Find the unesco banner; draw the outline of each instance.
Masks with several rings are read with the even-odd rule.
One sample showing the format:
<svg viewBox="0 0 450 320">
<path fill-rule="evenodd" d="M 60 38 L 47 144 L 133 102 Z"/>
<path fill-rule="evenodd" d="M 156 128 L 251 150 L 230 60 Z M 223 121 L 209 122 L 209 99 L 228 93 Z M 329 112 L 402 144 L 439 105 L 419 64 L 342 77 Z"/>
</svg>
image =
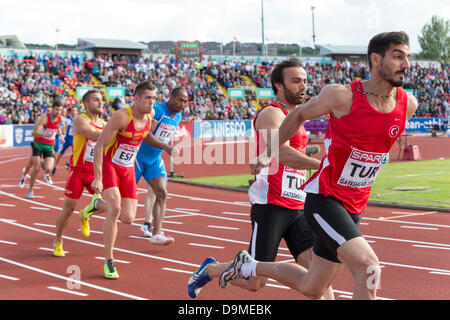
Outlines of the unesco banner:
<svg viewBox="0 0 450 320">
<path fill-rule="evenodd" d="M 234 138 L 249 137 L 253 136 L 253 129 L 251 120 L 215 120 L 213 121 L 195 121 L 193 124 L 193 138 L 209 139 L 228 138 Z"/>
</svg>

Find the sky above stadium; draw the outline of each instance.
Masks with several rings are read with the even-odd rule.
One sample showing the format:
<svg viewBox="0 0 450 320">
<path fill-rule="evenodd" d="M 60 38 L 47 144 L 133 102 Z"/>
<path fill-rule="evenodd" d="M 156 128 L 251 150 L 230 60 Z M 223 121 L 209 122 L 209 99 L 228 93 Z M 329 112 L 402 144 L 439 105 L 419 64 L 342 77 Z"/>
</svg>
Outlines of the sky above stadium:
<svg viewBox="0 0 450 320">
<path fill-rule="evenodd" d="M 57 43 L 76 44 L 78 38 L 128 39 L 133 41 L 182 40 L 218 41 L 226 44 L 235 38 L 241 42 L 261 42 L 261 0 L 80 0 L 76 1 L 64 0 L 18 0 L 14 1 L 2 1 L 0 12 L 0 35 L 16 35 L 24 43 L 53 44 Z M 312 17 L 311 6 L 315 7 L 314 13 L 316 40 L 316 44 L 349 45 L 366 45 L 371 37 L 379 32 L 404 30 L 410 35 L 411 52 L 420 52 L 420 47 L 417 38 L 425 24 L 430 22 L 434 14 L 449 20 L 450 10 L 450 1 L 445 0 L 264 0 L 264 30 L 266 43 L 297 43 L 303 46 L 312 46 Z"/>
</svg>

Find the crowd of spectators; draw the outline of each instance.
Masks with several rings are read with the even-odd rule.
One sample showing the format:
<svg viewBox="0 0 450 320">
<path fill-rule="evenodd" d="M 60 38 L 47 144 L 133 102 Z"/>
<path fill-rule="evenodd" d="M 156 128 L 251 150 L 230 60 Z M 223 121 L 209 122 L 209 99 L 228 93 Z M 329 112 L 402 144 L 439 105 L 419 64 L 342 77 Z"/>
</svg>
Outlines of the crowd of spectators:
<svg viewBox="0 0 450 320">
<path fill-rule="evenodd" d="M 126 59 L 114 56 L 103 56 L 87 60 L 80 56 L 59 57 L 48 54 L 25 57 L 21 59 L 14 57 L 5 58 L 0 56 L 0 124 L 9 123 L 32 123 L 54 99 L 59 99 L 67 106 L 81 107 L 80 101 L 73 96 L 77 86 L 92 86 L 94 77 L 105 87 L 125 87 L 125 96 L 105 103 L 104 118 L 108 119 L 114 110 L 132 103 L 132 94 L 137 83 L 146 80 L 155 84 L 158 88 L 157 97 L 158 101 L 167 101 L 172 89 L 178 86 L 186 87 L 189 97 L 189 102 L 183 111 L 183 116 L 189 120 L 204 119 L 208 120 L 239 119 L 250 119 L 254 117 L 257 107 L 266 101 L 257 101 L 255 88 L 271 88 L 270 73 L 276 61 L 219 61 L 213 60 L 197 61 L 190 59 L 179 61 L 172 57 Z M 413 64 L 403 87 L 414 90 L 419 102 L 419 108 L 415 116 L 450 117 L 448 98 L 450 93 L 449 78 L 449 65 L 442 64 L 435 67 L 423 67 Z M 323 86 L 330 83 L 347 84 L 356 79 L 368 79 L 369 71 L 365 62 L 351 62 L 347 61 L 327 63 L 304 63 L 308 76 L 307 98 L 313 97 L 318 94 Z M 245 91 L 245 99 L 228 99 L 227 88 L 242 87 Z"/>
</svg>

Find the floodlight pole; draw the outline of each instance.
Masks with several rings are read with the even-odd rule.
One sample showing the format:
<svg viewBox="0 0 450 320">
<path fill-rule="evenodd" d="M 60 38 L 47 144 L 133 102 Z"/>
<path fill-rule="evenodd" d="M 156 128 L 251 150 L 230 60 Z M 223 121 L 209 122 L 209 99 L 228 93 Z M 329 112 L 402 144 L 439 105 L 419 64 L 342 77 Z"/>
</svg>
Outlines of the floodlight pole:
<svg viewBox="0 0 450 320">
<path fill-rule="evenodd" d="M 266 54 L 264 38 L 264 13 L 263 4 L 264 0 L 261 0 L 261 14 L 262 30 L 262 56 L 265 56 Z"/>
<path fill-rule="evenodd" d="M 313 6 L 311 7 L 312 15 L 312 21 L 313 37 L 312 35 L 313 39 L 314 49 L 316 48 L 316 43 L 315 39 L 316 39 L 315 31 L 314 14 L 315 7 Z"/>
</svg>

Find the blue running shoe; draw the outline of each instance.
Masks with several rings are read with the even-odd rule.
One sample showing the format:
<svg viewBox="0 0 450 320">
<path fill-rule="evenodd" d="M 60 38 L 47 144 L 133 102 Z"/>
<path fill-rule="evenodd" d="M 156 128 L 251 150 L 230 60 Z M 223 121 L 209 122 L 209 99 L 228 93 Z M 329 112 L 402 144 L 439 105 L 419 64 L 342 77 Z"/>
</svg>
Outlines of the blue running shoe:
<svg viewBox="0 0 450 320">
<path fill-rule="evenodd" d="M 205 259 L 205 260 L 201 265 L 198 270 L 193 273 L 189 279 L 188 284 L 188 293 L 191 298 L 196 298 L 203 287 L 205 285 L 212 280 L 206 272 L 206 267 L 210 264 L 216 262 L 217 260 L 211 257 L 209 257 Z"/>
</svg>

